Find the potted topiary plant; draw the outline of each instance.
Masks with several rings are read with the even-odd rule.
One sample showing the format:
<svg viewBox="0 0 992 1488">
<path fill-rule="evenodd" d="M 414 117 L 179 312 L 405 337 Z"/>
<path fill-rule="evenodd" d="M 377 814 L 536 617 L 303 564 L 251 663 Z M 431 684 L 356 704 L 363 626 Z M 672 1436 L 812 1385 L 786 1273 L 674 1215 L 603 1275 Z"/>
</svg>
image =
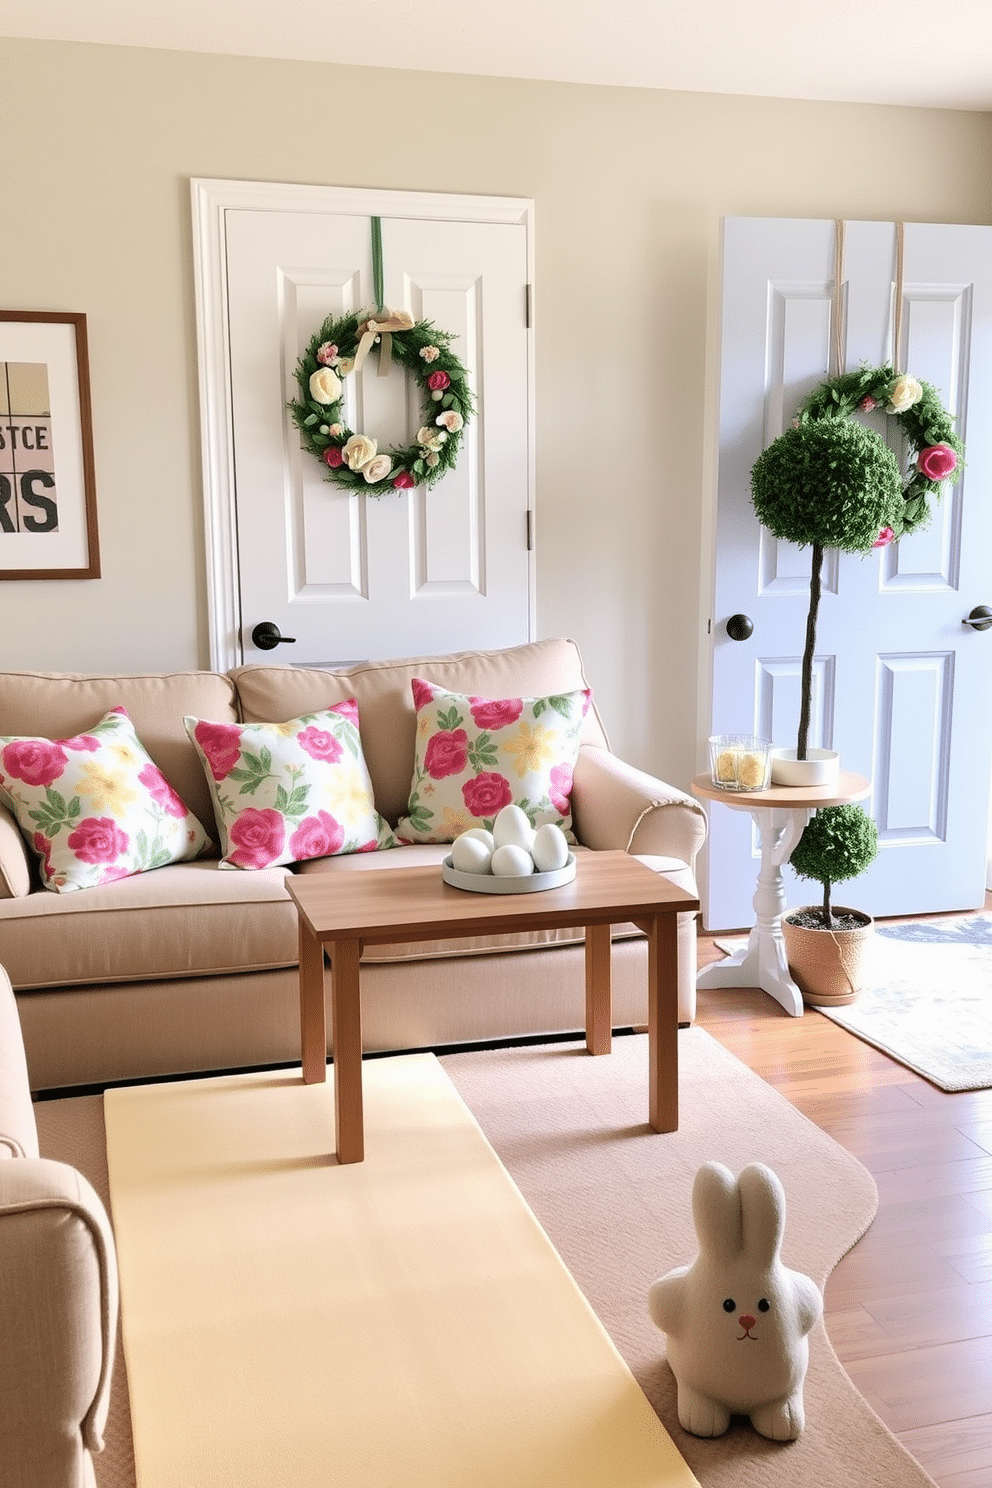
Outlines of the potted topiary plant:
<svg viewBox="0 0 992 1488">
<path fill-rule="evenodd" d="M 839 1005 L 851 1002 L 862 989 L 873 933 L 873 917 L 859 911 L 831 905 L 832 885 L 856 877 L 875 859 L 878 842 L 876 825 L 860 806 L 850 804 L 820 808 L 810 820 L 791 855 L 790 863 L 800 877 L 817 881 L 823 886 L 822 906 L 807 906 L 784 915 L 782 925 L 790 971 L 806 1002 L 816 1005 Z"/>
<path fill-rule="evenodd" d="M 792 425 L 760 454 L 751 471 L 752 502 L 758 519 L 775 537 L 812 548 L 809 610 L 801 672 L 801 702 L 796 751 L 777 749 L 772 756 L 772 782 L 792 785 L 828 783 L 837 773 L 836 754 L 826 763 L 817 757 L 832 753 L 809 750 L 812 674 L 824 550 L 831 547 L 862 556 L 917 529 L 929 519 L 929 497 L 941 495 L 943 481 L 957 472 L 964 448 L 934 388 L 886 365 L 843 374 L 822 384 L 806 399 Z M 896 457 L 879 435 L 853 417 L 877 409 L 897 417 L 912 463 L 905 483 Z"/>
</svg>

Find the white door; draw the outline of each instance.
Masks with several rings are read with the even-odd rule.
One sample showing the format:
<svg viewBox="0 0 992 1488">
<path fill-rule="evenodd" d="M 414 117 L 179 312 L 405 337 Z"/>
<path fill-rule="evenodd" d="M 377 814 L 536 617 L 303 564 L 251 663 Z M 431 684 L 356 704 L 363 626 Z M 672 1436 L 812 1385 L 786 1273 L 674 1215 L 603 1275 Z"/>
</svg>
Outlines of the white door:
<svg viewBox="0 0 992 1488">
<path fill-rule="evenodd" d="M 818 624 L 810 744 L 839 749 L 842 766 L 872 779 L 870 810 L 879 828 L 880 855 L 849 890 L 857 906 L 879 916 L 974 908 L 984 903 L 992 718 L 992 635 L 961 623 L 975 605 L 992 604 L 992 505 L 986 496 L 992 477 L 992 228 L 907 224 L 904 233 L 902 369 L 936 386 L 966 445 L 966 471 L 936 506 L 930 527 L 864 558 L 827 552 Z M 712 732 L 754 731 L 794 748 L 799 707 L 799 672 L 809 595 L 810 550 L 775 540 L 756 520 L 750 501 L 750 470 L 760 451 L 783 431 L 806 395 L 829 374 L 836 224 L 825 220 L 727 219 L 724 224 L 720 446 L 712 644 Z M 896 225 L 848 222 L 844 240 L 844 366 L 881 365 L 892 358 Z M 704 919 L 711 930 L 750 925 L 757 855 L 750 815 L 712 806 Z M 814 900 L 819 889 L 786 870 L 790 906 Z M 754 630 L 745 642 L 730 639 L 726 621 L 739 612 L 749 616 Z M 894 420 L 872 415 L 891 442 L 899 435 Z M 840 884 L 834 901 L 847 903 Z"/>
<path fill-rule="evenodd" d="M 201 382 L 215 387 L 215 403 L 203 392 L 207 476 L 208 554 L 212 548 L 214 664 L 266 660 L 328 666 L 354 660 L 515 644 L 532 638 L 534 605 L 531 544 L 532 380 L 529 324 L 530 204 L 513 199 L 430 197 L 419 194 L 194 182 L 201 323 Z M 371 216 L 381 217 L 384 302 L 454 334 L 452 349 L 467 370 L 477 404 L 454 469 L 428 492 L 418 488 L 381 497 L 354 495 L 328 482 L 316 458 L 302 450 L 285 405 L 297 393 L 296 360 L 326 317 L 374 306 Z M 375 355 L 349 380 L 348 422 L 387 446 L 409 444 L 424 420 L 418 388 L 397 363 L 383 378 Z M 272 651 L 256 646 L 251 632 L 265 621 L 293 640 Z M 210 296 L 209 258 L 222 278 Z M 233 573 L 228 586 L 222 573 L 225 543 Z"/>
</svg>

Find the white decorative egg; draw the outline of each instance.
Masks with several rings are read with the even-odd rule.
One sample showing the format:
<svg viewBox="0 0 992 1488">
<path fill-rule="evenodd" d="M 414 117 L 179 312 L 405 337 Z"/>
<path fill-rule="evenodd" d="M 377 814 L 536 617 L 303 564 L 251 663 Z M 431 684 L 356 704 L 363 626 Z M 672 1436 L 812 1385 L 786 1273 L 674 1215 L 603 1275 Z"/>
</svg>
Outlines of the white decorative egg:
<svg viewBox="0 0 992 1488">
<path fill-rule="evenodd" d="M 537 829 L 531 850 L 535 867 L 539 872 L 551 872 L 563 868 L 566 864 L 569 852 L 568 842 L 562 830 L 555 823 L 545 823 Z"/>
<path fill-rule="evenodd" d="M 484 828 L 471 828 L 460 834 L 461 836 L 476 839 L 482 841 L 486 846 L 489 853 L 491 854 L 495 848 L 496 844 L 492 833 Z"/>
<path fill-rule="evenodd" d="M 494 821 L 493 832 L 496 848 L 506 845 L 514 845 L 526 849 L 529 853 L 534 835 L 534 831 L 526 814 L 520 807 L 510 804 L 501 809 Z"/>
<path fill-rule="evenodd" d="M 494 875 L 504 877 L 520 877 L 530 875 L 534 868 L 533 858 L 526 849 L 518 845 L 507 843 L 495 849 L 491 861 L 491 870 Z"/>
<path fill-rule="evenodd" d="M 457 871 L 465 873 L 486 874 L 491 872 L 490 861 L 492 854 L 485 842 L 474 836 L 467 834 L 462 834 L 453 841 L 451 851 L 452 865 Z"/>
</svg>

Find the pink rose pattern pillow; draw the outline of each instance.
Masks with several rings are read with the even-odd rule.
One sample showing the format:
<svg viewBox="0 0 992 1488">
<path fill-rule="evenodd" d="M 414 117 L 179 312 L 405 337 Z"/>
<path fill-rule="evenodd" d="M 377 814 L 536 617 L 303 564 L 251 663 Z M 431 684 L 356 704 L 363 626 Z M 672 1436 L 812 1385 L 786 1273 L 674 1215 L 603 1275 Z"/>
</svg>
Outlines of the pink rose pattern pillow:
<svg viewBox="0 0 992 1488">
<path fill-rule="evenodd" d="M 372 787 L 360 742 L 358 704 L 353 697 L 323 712 L 308 714 L 281 724 L 232 724 L 185 718 L 186 729 L 200 756 L 213 797 L 223 855 L 221 867 L 257 869 L 314 858 L 393 847 L 396 843 L 387 824 L 375 808 Z"/>
<path fill-rule="evenodd" d="M 123 706 L 109 711 L 90 731 L 72 738 L 0 737 L 0 787 L 39 861 L 44 886 L 59 893 L 97 886 L 178 861 L 196 858 L 211 844 L 206 832 L 145 751 Z"/>
<path fill-rule="evenodd" d="M 407 815 L 398 821 L 396 835 L 405 842 L 451 842 L 465 829 L 482 826 L 490 830 L 496 814 L 507 804 L 514 803 L 525 811 L 534 827 L 551 821 L 560 827 L 572 842 L 570 796 L 582 722 L 589 705 L 589 690 L 542 698 L 485 699 L 452 693 L 416 677 L 411 683 L 417 719 L 415 764 Z"/>
</svg>

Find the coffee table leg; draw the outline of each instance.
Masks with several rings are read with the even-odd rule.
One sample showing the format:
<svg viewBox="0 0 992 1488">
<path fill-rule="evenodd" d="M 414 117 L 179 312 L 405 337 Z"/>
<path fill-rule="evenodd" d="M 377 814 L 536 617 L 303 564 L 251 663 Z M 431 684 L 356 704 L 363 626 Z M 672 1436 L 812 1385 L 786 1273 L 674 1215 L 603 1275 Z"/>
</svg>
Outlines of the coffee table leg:
<svg viewBox="0 0 992 1488">
<path fill-rule="evenodd" d="M 585 926 L 586 1041 L 588 1051 L 594 1055 L 605 1055 L 611 1053 L 612 1041 L 611 948 L 611 926 L 596 924 Z"/>
<path fill-rule="evenodd" d="M 648 1028 L 649 1050 L 649 1123 L 657 1132 L 672 1132 L 678 1129 L 678 958 L 677 917 L 675 913 L 665 913 L 642 925 L 648 940 Z"/>
<path fill-rule="evenodd" d="M 299 958 L 301 1053 L 303 1079 L 305 1083 L 318 1083 L 326 1081 L 326 1031 L 324 961 L 323 947 L 301 916 L 299 930 Z"/>
<path fill-rule="evenodd" d="M 360 942 L 352 939 L 333 942 L 331 949 L 331 976 L 333 1019 L 333 1053 L 338 1161 L 342 1164 L 360 1162 L 364 1160 L 364 1131 L 362 1073 L 362 1041 L 359 972 Z"/>
</svg>

